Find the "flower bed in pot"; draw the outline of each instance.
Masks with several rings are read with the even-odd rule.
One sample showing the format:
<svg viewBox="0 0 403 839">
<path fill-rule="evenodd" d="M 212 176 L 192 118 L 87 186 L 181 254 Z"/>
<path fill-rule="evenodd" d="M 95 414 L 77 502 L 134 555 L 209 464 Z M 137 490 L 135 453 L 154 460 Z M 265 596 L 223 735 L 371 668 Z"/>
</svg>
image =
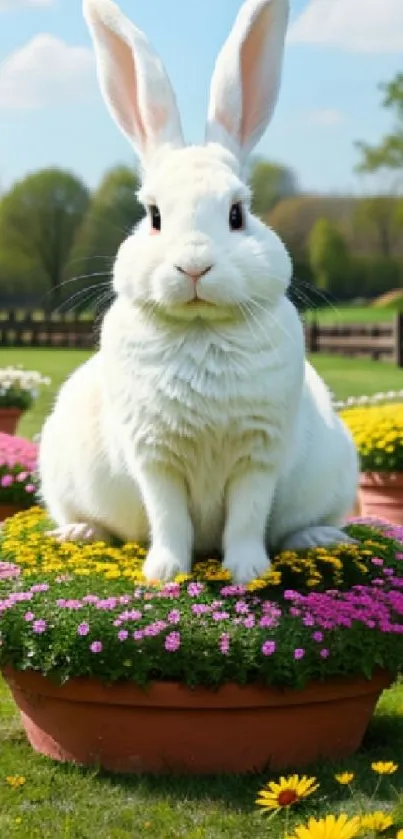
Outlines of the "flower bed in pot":
<svg viewBox="0 0 403 839">
<path fill-rule="evenodd" d="M 8 434 L 14 434 L 21 416 L 25 411 L 29 409 L 38 396 L 41 387 L 50 384 L 50 378 L 44 377 L 37 371 L 28 371 L 19 366 L 8 366 L 10 367 L 0 368 L 0 432 Z"/>
<path fill-rule="evenodd" d="M 363 515 L 382 517 L 396 524 L 403 524 L 403 393 L 391 394 L 377 394 L 372 400 L 366 397 L 350 401 L 341 412 L 341 417 L 350 429 L 359 452 L 361 465 L 360 488 L 361 511 Z"/>
<path fill-rule="evenodd" d="M 0 522 L 20 511 L 32 506 L 35 502 L 38 489 L 38 481 L 36 473 L 37 459 L 37 444 L 19 437 L 0 432 Z"/>
<path fill-rule="evenodd" d="M 146 584 L 141 572 L 145 549 L 132 543 L 121 546 L 60 544 L 43 533 L 48 524 L 44 512 L 36 507 L 7 521 L 1 538 L 0 595 L 0 665 L 22 714 L 25 729 L 34 748 L 52 758 L 102 766 L 117 771 L 190 772 L 248 771 L 304 765 L 315 759 L 348 756 L 360 745 L 378 696 L 398 671 L 403 654 L 403 550 L 400 531 L 358 523 L 348 527 L 358 544 L 278 555 L 265 575 L 246 586 L 235 585 L 216 559 L 196 563 L 191 577 L 183 576 L 168 584 Z"/>
</svg>

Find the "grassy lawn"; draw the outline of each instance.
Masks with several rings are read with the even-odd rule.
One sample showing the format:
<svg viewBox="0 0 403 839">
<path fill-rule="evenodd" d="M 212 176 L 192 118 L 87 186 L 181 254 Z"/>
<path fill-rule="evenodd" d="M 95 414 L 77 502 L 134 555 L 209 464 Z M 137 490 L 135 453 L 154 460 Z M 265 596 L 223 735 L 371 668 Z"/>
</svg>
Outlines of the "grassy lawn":
<svg viewBox="0 0 403 839">
<path fill-rule="evenodd" d="M 19 433 L 30 438 L 39 431 L 44 419 L 49 412 L 55 396 L 61 384 L 70 373 L 90 355 L 85 350 L 40 349 L 0 349 L 0 365 L 21 364 L 28 369 L 36 369 L 52 378 L 51 388 L 45 388 L 33 409 L 24 415 L 18 429 Z M 392 364 L 316 354 L 310 359 L 338 399 L 344 399 L 351 395 L 371 394 L 380 391 L 397 390 L 403 388 L 403 371 Z"/>
<path fill-rule="evenodd" d="M 370 305 L 364 306 L 344 306 L 335 304 L 330 306 L 310 310 L 304 314 L 307 320 L 314 319 L 323 325 L 332 324 L 367 323 L 390 322 L 394 317 L 394 311 L 390 308 L 376 308 Z"/>
<path fill-rule="evenodd" d="M 281 815 L 269 821 L 257 811 L 254 802 L 257 792 L 270 776 L 191 778 L 116 777 L 103 773 L 55 764 L 32 753 L 27 744 L 7 689 L 0 680 L 0 839 L 142 839 L 243 839 L 248 836 L 258 839 L 281 839 L 285 834 Z M 391 785 L 403 791 L 403 684 L 386 692 L 381 699 L 363 748 L 356 757 L 336 765 L 311 767 L 321 784 L 317 793 L 291 817 L 298 822 L 305 821 L 308 816 L 343 810 L 388 808 L 397 799 Z M 51 376 L 52 384 L 21 422 L 19 432 L 29 437 L 38 432 L 61 383 L 74 368 L 88 357 L 88 352 L 71 350 L 3 350 L 0 355 L 1 366 L 16 362 Z M 403 384 L 402 371 L 383 363 L 316 355 L 312 361 L 338 397 L 400 388 Z M 390 780 L 383 781 L 374 799 L 370 801 L 376 779 L 370 769 L 371 760 L 401 760 L 402 767 Z M 334 771 L 348 769 L 356 773 L 356 795 L 352 798 L 348 789 L 337 785 L 333 778 Z M 10 775 L 22 775 L 27 779 L 22 787 L 12 790 L 4 779 Z M 403 823 L 403 792 L 398 805 L 401 827 Z"/>
</svg>

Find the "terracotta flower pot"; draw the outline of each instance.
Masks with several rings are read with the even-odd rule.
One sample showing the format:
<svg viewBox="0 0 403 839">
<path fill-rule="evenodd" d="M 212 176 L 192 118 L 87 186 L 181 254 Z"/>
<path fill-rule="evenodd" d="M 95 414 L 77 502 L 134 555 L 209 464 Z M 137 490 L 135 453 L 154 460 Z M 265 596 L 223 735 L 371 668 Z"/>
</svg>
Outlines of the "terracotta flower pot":
<svg viewBox="0 0 403 839">
<path fill-rule="evenodd" d="M 361 514 L 364 516 L 373 516 L 377 518 L 386 520 L 394 524 L 403 525 L 403 472 L 392 473 L 384 472 L 367 472 L 360 475 L 360 483 Z"/>
<path fill-rule="evenodd" d="M 202 688 L 193 690 L 175 683 L 155 683 L 146 691 L 130 683 L 108 685 L 86 678 L 72 679 L 61 687 L 34 671 L 19 672 L 7 667 L 4 674 L 20 711 L 28 739 L 35 750 L 58 761 L 70 761 L 88 766 L 94 764 L 113 771 L 167 773 L 173 772 L 190 773 L 242 772 L 301 767 L 319 758 L 345 758 L 360 746 L 379 695 L 392 681 L 392 675 L 379 670 L 370 681 L 360 677 L 311 684 L 302 691 L 276 689 L 253 685 L 244 687 L 228 684 L 215 691 Z"/>
<path fill-rule="evenodd" d="M 1 432 L 13 435 L 16 433 L 17 426 L 20 418 L 23 412 L 20 408 L 11 408 L 0 408 L 0 432 Z"/>
<path fill-rule="evenodd" d="M 16 504 L 12 504 L 0 503 L 0 522 L 4 522 L 8 518 L 23 510 L 24 508 Z"/>
</svg>

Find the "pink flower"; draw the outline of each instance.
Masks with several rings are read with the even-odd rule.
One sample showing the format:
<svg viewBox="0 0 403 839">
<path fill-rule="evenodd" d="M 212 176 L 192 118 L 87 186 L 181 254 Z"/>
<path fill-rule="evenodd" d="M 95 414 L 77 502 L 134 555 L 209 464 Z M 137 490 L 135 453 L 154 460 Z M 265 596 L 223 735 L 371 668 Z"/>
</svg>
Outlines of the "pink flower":
<svg viewBox="0 0 403 839">
<path fill-rule="evenodd" d="M 167 652 L 176 652 L 179 648 L 181 644 L 181 637 L 179 632 L 171 632 L 166 636 L 164 645 Z"/>
<path fill-rule="evenodd" d="M 37 634 L 41 634 L 46 631 L 47 626 L 47 622 L 43 619 L 39 619 L 34 621 L 32 625 L 33 631 L 33 632 Z"/>
<path fill-rule="evenodd" d="M 23 471 L 16 475 L 16 481 L 20 482 L 24 482 L 29 476 L 30 473 L 25 471 L 26 472 Z"/>
<path fill-rule="evenodd" d="M 84 622 L 80 624 L 79 625 L 77 629 L 77 634 L 81 636 L 86 636 L 89 632 L 90 628 L 88 622 Z"/>
<path fill-rule="evenodd" d="M 35 616 L 33 612 L 31 611 L 29 611 L 25 613 L 24 618 L 25 621 L 30 622 L 34 619 Z"/>
<path fill-rule="evenodd" d="M 301 660 L 305 655 L 305 649 L 301 648 L 298 648 L 294 650 L 294 659 L 297 660 Z"/>
<path fill-rule="evenodd" d="M 0 561 L 0 579 L 6 579 L 16 577 L 20 575 L 21 571 L 20 567 L 12 563 Z"/>
<path fill-rule="evenodd" d="M 254 615 L 249 615 L 243 620 L 243 624 L 245 628 L 249 629 L 254 627 L 255 623 L 255 619 Z"/>
<path fill-rule="evenodd" d="M 190 582 L 187 588 L 187 592 L 190 597 L 195 597 L 199 596 L 202 592 L 204 588 L 203 584 L 199 582 Z"/>
<path fill-rule="evenodd" d="M 168 617 L 168 622 L 172 624 L 178 624 L 180 621 L 180 614 L 179 610 L 175 609 L 169 612 Z"/>
<path fill-rule="evenodd" d="M 27 484 L 25 487 L 25 491 L 29 493 L 34 493 L 36 489 L 36 487 L 32 484 Z"/>
<path fill-rule="evenodd" d="M 276 649 L 276 642 L 271 640 L 267 640 L 269 641 L 264 642 L 261 648 L 263 655 L 267 657 L 272 655 L 275 653 Z"/>
<path fill-rule="evenodd" d="M 91 643 L 90 648 L 91 652 L 94 653 L 99 653 L 103 650 L 103 646 L 102 642 L 98 641 L 95 641 Z"/>
<path fill-rule="evenodd" d="M 127 630 L 120 630 L 118 633 L 118 637 L 119 641 L 123 641 L 127 640 L 129 634 Z"/>
<path fill-rule="evenodd" d="M 1 486 L 4 488 L 11 486 L 14 482 L 13 476 L 9 474 L 7 474 L 1 477 Z"/>
<path fill-rule="evenodd" d="M 223 655 L 228 655 L 229 651 L 230 641 L 230 635 L 227 633 L 223 633 L 222 635 L 221 633 L 219 644 L 220 650 Z"/>
<path fill-rule="evenodd" d="M 324 659 L 326 659 L 329 657 L 330 653 L 329 649 L 323 648 L 320 652 L 320 656 Z"/>
</svg>

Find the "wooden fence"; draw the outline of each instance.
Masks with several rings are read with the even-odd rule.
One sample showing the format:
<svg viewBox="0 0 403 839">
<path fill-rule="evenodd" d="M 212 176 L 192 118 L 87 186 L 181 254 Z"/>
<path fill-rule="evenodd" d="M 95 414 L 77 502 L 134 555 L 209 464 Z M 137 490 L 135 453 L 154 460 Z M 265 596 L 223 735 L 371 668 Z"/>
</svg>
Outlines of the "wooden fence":
<svg viewBox="0 0 403 839">
<path fill-rule="evenodd" d="M 391 323 L 334 325 L 323 326 L 314 321 L 305 325 L 306 344 L 308 352 L 314 353 L 318 352 L 388 361 L 403 367 L 403 314 L 398 314 Z M 0 314 L 0 347 L 34 347 L 93 348 L 98 342 L 101 317 L 95 320 L 82 317 L 76 318 L 69 315 L 45 316 L 38 312 L 32 313 L 20 313 L 15 311 Z"/>
<path fill-rule="evenodd" d="M 305 326 L 306 345 L 308 352 L 334 354 L 351 357 L 359 357 L 393 362 L 398 366 L 403 368 L 403 314 L 396 314 L 394 320 L 388 323 L 331 325 L 320 325 L 314 321 Z"/>
<path fill-rule="evenodd" d="M 0 347 L 30 347 L 93 348 L 98 341 L 101 318 L 95 320 L 83 317 L 73 317 L 69 315 L 46 315 L 40 312 L 29 313 L 21 313 L 17 311 L 0 312 Z"/>
</svg>

